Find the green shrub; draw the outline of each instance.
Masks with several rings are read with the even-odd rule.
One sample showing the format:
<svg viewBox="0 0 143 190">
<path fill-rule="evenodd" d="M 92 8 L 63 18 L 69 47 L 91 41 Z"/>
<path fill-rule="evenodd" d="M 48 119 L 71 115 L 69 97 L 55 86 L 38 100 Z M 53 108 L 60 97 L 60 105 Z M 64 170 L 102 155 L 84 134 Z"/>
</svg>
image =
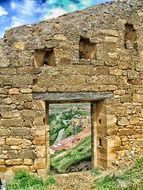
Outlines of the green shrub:
<svg viewBox="0 0 143 190">
<path fill-rule="evenodd" d="M 83 161 L 90 160 L 91 160 L 91 136 L 88 136 L 84 138 L 77 146 L 72 149 L 57 153 L 53 155 L 52 154 L 51 161 L 51 165 L 52 169 L 56 170 L 59 173 L 65 173 L 68 168 L 73 165 L 75 165 Z"/>
<path fill-rule="evenodd" d="M 142 158 L 138 160 L 137 160 L 132 167 L 124 172 L 120 175 L 115 175 L 111 174 L 104 177 L 102 177 L 95 181 L 94 184 L 93 189 L 100 190 L 143 190 L 143 158 Z"/>
<path fill-rule="evenodd" d="M 99 176 L 102 172 L 103 171 L 99 168 L 94 168 L 91 170 L 91 174 L 94 176 Z"/>
<path fill-rule="evenodd" d="M 72 110 L 67 110 L 62 112 L 54 113 L 50 114 L 49 117 L 50 133 L 50 145 L 52 145 L 55 141 L 57 138 L 58 134 L 61 129 L 65 129 L 64 138 L 66 138 L 72 135 L 74 135 L 82 131 L 82 127 L 81 129 L 79 128 L 74 131 L 73 127 L 74 126 L 70 125 L 70 121 L 75 117 L 87 116 L 88 114 L 89 113 L 83 110 L 74 110 L 70 109 Z"/>
<path fill-rule="evenodd" d="M 55 183 L 55 179 L 53 177 L 49 177 L 48 179 L 44 181 L 44 180 L 36 176 L 32 175 L 31 176 L 28 172 L 24 171 L 19 171 L 19 172 L 15 174 L 14 178 L 6 184 L 6 190 L 36 190 L 34 189 L 39 190 L 49 190 L 49 187 L 53 184 Z"/>
</svg>

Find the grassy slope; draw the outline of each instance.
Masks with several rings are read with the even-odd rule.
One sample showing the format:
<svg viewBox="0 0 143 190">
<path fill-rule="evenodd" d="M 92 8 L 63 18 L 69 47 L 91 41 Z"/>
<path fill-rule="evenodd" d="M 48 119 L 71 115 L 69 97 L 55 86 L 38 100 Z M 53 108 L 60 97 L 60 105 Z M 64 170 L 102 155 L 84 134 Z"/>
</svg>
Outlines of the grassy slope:
<svg viewBox="0 0 143 190">
<path fill-rule="evenodd" d="M 70 150 L 65 151 L 55 155 L 59 155 L 57 156 L 52 156 L 51 159 L 51 166 L 56 170 L 61 173 L 64 173 L 70 166 L 74 164 L 74 165 L 84 160 L 87 160 L 91 158 L 91 136 L 88 136 L 78 145 L 72 149 Z M 60 155 L 61 153 L 61 157 Z"/>
<path fill-rule="evenodd" d="M 25 171 L 19 171 L 14 177 L 13 179 L 6 184 L 6 190 L 50 190 L 51 184 L 52 186 L 55 182 L 55 179 L 52 177 L 50 177 L 46 180 L 45 181 L 42 179 L 33 175 L 31 175 Z"/>
<path fill-rule="evenodd" d="M 86 116 L 89 114 L 86 111 L 82 110 L 66 110 L 66 111 L 55 113 L 50 114 L 49 119 L 50 117 L 50 145 L 52 145 L 55 141 L 57 137 L 59 132 L 61 129 L 65 129 L 64 138 L 66 138 L 72 135 L 74 135 L 74 132 L 73 127 L 74 126 L 70 125 L 70 121 L 76 116 L 80 117 L 82 116 Z M 77 133 L 79 132 L 81 131 L 77 131 Z M 65 121 L 67 122 L 64 122 Z"/>
<path fill-rule="evenodd" d="M 131 168 L 125 171 L 121 174 L 119 175 L 115 175 L 111 174 L 104 177 L 102 177 L 95 181 L 95 183 L 93 187 L 93 189 L 100 190 L 143 190 L 143 158 L 142 158 L 138 160 L 137 160 Z"/>
<path fill-rule="evenodd" d="M 143 190 L 143 158 L 139 159 L 141 160 L 136 161 L 134 165 L 129 169 L 128 169 L 120 174 L 121 175 L 115 175 L 111 174 L 104 177 L 99 177 L 94 183 L 94 185 L 92 189 L 97 190 Z M 6 186 L 6 190 L 50 190 L 51 184 L 52 186 L 55 182 L 55 179 L 52 177 L 45 181 L 39 178 L 29 174 L 27 172 L 21 171 L 22 172 L 18 172 L 15 176 Z M 99 172 L 96 171 L 96 178 L 98 174 L 99 176 Z"/>
</svg>

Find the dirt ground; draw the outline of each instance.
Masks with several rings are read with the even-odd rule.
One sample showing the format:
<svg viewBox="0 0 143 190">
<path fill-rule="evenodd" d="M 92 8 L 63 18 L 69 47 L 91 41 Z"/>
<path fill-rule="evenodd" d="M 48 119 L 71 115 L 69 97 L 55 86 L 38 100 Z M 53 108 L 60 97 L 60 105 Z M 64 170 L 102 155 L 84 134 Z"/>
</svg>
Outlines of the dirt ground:
<svg viewBox="0 0 143 190">
<path fill-rule="evenodd" d="M 91 171 L 85 171 L 73 173 L 63 174 L 59 174 L 55 175 L 56 183 L 54 187 L 53 186 L 52 190 L 91 190 L 91 187 L 93 183 L 94 179 L 93 174 L 92 176 Z"/>
</svg>

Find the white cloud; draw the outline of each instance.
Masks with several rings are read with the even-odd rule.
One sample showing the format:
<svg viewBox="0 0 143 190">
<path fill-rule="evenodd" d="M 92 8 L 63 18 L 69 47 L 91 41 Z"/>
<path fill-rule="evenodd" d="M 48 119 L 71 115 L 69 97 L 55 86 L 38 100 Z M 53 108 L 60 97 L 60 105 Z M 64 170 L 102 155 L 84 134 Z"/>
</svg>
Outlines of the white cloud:
<svg viewBox="0 0 143 190">
<path fill-rule="evenodd" d="M 36 1 L 32 0 L 24 0 L 24 3 L 21 8 L 22 8 L 21 11 L 21 13 L 24 15 L 28 15 L 26 16 L 30 15 L 28 16 L 33 15 L 33 13 L 35 13 L 37 7 L 36 6 Z"/>
<path fill-rule="evenodd" d="M 4 16 L 9 14 L 8 13 L 1 5 L 0 7 L 0 16 Z"/>
<path fill-rule="evenodd" d="M 82 1 L 83 6 L 87 7 L 93 5 L 93 2 L 90 0 L 83 1 L 85 0 Z"/>
<path fill-rule="evenodd" d="M 49 0 L 48 2 L 49 4 L 53 4 L 57 3 L 57 0 Z"/>
<path fill-rule="evenodd" d="M 35 13 L 41 13 L 41 11 L 42 11 L 37 3 L 37 1 L 33 0 L 21 0 L 20 2 L 16 0 L 12 0 L 11 3 L 11 9 L 13 9 L 15 13 L 15 15 L 11 18 L 11 22 L 10 27 L 14 27 L 22 25 L 32 21 L 34 19 Z"/>
<path fill-rule="evenodd" d="M 13 10 L 16 9 L 17 5 L 16 3 L 12 1 L 11 3 L 11 7 Z"/>
<path fill-rule="evenodd" d="M 11 18 L 11 26 L 9 27 L 15 27 L 25 24 L 25 20 L 21 19 L 22 18 L 18 18 L 14 16 Z"/>
<path fill-rule="evenodd" d="M 44 19 L 48 19 L 55 18 L 62 15 L 67 13 L 68 12 L 61 8 L 55 8 L 53 9 L 52 10 L 47 13 L 49 14 L 44 15 Z"/>
<path fill-rule="evenodd" d="M 13 0 L 11 3 L 11 8 L 15 10 L 19 15 L 24 16 L 32 16 L 33 14 L 41 11 L 41 8 L 40 10 L 35 0 L 24 0 L 20 2 Z"/>
<path fill-rule="evenodd" d="M 69 4 L 68 7 L 70 10 L 71 11 L 76 11 L 77 10 L 77 6 L 74 4 Z"/>
</svg>

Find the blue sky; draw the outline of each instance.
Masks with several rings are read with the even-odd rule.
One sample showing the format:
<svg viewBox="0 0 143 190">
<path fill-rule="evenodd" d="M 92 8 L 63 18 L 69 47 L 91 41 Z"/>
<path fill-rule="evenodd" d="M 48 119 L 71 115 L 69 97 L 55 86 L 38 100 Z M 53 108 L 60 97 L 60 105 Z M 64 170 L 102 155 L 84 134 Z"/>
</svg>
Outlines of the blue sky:
<svg viewBox="0 0 143 190">
<path fill-rule="evenodd" d="M 59 16 L 68 12 L 71 12 L 76 10 L 80 10 L 94 5 L 97 4 L 106 2 L 111 0 L 0 0 L 0 37 L 2 37 L 5 31 L 6 30 L 13 27 L 19 26 L 25 24 L 30 24 L 38 22 L 47 19 L 53 18 Z"/>
</svg>

